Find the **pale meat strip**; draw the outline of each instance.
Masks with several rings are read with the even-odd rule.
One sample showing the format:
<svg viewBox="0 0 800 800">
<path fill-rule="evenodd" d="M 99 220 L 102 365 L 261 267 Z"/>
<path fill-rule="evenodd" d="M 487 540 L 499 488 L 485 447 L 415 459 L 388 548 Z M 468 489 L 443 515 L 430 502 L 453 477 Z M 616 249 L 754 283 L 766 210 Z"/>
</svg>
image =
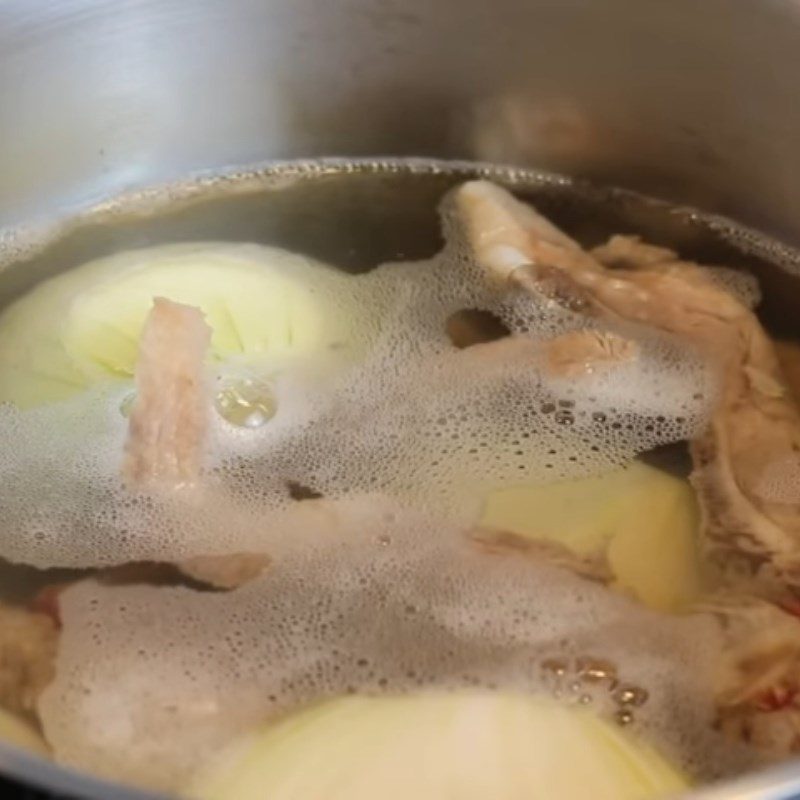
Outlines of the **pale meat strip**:
<svg viewBox="0 0 800 800">
<path fill-rule="evenodd" d="M 208 437 L 212 404 L 211 390 L 205 378 L 205 362 L 213 333 L 200 309 L 161 298 L 155 298 L 141 335 L 135 374 L 136 399 L 131 412 L 122 473 L 129 488 L 152 491 L 169 491 L 179 487 L 193 487 L 199 491 L 200 505 L 189 503 L 182 507 L 185 513 L 204 513 L 209 524 L 218 517 L 220 527 L 231 521 L 223 517 L 228 506 L 199 485 Z M 233 588 L 257 577 L 269 563 L 268 556 L 258 553 L 235 553 L 216 556 L 201 555 L 185 560 L 176 566 L 187 576 L 220 589 Z"/>
<path fill-rule="evenodd" d="M 639 237 L 616 235 L 610 238 L 608 242 L 592 249 L 591 254 L 601 263 L 607 267 L 629 269 L 656 268 L 679 260 L 676 253 L 670 249 L 643 242 Z"/>
<path fill-rule="evenodd" d="M 209 389 L 204 377 L 204 363 L 211 340 L 211 331 L 200 309 L 156 297 L 140 338 L 138 359 L 135 371 L 136 397 L 131 411 L 123 468 L 123 476 L 130 487 L 192 483 L 200 476 L 207 437 L 211 404 Z"/>
<path fill-rule="evenodd" d="M 636 359 L 638 355 L 638 347 L 636 343 L 615 334 L 591 330 L 572 331 L 542 342 L 540 346 L 543 365 L 548 374 L 557 377 L 572 378 L 590 374 L 599 374 L 615 368 L 619 365 Z"/>
<path fill-rule="evenodd" d="M 789 470 L 800 471 L 800 415 L 785 386 L 773 345 L 753 313 L 731 294 L 717 285 L 696 265 L 672 260 L 672 252 L 650 247 L 646 258 L 631 260 L 632 241 L 626 240 L 619 258 L 635 265 L 626 269 L 610 269 L 530 208 L 496 185 L 481 181 L 466 184 L 457 191 L 456 202 L 478 261 L 493 279 L 537 294 L 547 290 L 578 311 L 614 320 L 638 323 L 685 338 L 699 348 L 720 370 L 721 392 L 709 429 L 692 443 L 694 470 L 692 478 L 704 511 L 704 534 L 711 549 L 725 556 L 740 555 L 755 569 L 775 570 L 786 585 L 800 588 L 800 495 L 785 492 L 778 502 L 763 481 L 766 473 Z M 608 260 L 614 251 L 601 253 Z"/>
</svg>

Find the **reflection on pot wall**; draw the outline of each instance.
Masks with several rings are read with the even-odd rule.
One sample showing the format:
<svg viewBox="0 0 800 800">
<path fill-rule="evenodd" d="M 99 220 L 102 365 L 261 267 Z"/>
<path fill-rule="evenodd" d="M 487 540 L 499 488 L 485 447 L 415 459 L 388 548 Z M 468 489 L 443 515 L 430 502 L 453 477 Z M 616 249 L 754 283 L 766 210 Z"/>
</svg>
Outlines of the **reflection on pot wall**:
<svg viewBox="0 0 800 800">
<path fill-rule="evenodd" d="M 324 155 L 408 154 L 498 159 L 566 171 L 716 208 L 800 241 L 800 93 L 796 79 L 800 65 L 800 6 L 779 0 L 671 0 L 563 0 L 559 3 L 509 0 L 200 0 L 190 4 L 177 0 L 6 0 L 0 11 L 0 219 L 7 222 L 43 212 L 48 205 L 81 202 L 121 188 L 167 179 L 193 171 L 271 158 Z"/>
</svg>

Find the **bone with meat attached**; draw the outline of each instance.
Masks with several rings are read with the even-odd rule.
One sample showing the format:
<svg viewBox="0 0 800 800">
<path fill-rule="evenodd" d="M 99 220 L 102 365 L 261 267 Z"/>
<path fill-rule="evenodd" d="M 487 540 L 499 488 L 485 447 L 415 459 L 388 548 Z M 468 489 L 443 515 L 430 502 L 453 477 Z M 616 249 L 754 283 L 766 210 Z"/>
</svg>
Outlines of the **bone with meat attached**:
<svg viewBox="0 0 800 800">
<path fill-rule="evenodd" d="M 736 563 L 726 595 L 717 594 L 709 604 L 726 629 L 727 645 L 720 654 L 716 701 L 719 729 L 776 756 L 800 750 L 800 602 L 796 598 L 800 579 L 800 413 L 780 367 L 793 354 L 783 347 L 779 353 L 751 310 L 696 265 L 679 260 L 674 252 L 627 237 L 616 237 L 589 253 L 530 208 L 501 188 L 485 182 L 471 182 L 457 190 L 456 201 L 477 260 L 492 280 L 539 295 L 545 294 L 582 313 L 613 322 L 637 323 L 682 337 L 696 347 L 718 371 L 720 389 L 707 429 L 690 444 L 694 467 L 691 478 L 703 510 L 703 532 L 707 549 L 724 564 Z"/>
<path fill-rule="evenodd" d="M 748 742 L 770 757 L 779 758 L 800 751 L 800 621 L 795 614 L 768 602 L 731 595 L 707 604 L 706 609 L 718 613 L 725 635 L 725 645 L 719 655 L 719 668 L 715 677 L 716 724 L 728 737 Z"/>
<path fill-rule="evenodd" d="M 477 180 L 459 188 L 455 198 L 477 260 L 493 280 L 538 294 L 545 292 L 583 313 L 616 322 L 636 323 L 678 336 L 694 345 L 719 372 L 720 390 L 709 427 L 690 444 L 694 463 L 692 479 L 703 509 L 705 541 L 711 554 L 723 561 L 739 558 L 755 572 L 776 573 L 785 587 L 800 588 L 800 413 L 785 384 L 774 346 L 754 314 L 696 264 L 680 261 L 672 251 L 644 244 L 628 237 L 616 237 L 595 252 L 587 252 L 530 207 L 493 184 Z"/>
</svg>

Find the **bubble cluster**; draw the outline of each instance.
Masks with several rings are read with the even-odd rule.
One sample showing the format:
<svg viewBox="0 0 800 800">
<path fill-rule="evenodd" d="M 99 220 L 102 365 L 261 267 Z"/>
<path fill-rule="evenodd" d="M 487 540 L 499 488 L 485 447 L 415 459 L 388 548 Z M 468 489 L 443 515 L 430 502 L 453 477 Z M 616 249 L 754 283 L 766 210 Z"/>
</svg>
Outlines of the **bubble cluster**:
<svg viewBox="0 0 800 800">
<path fill-rule="evenodd" d="M 202 486 L 175 496 L 129 494 L 118 476 L 127 422 L 120 410 L 131 390 L 131 384 L 97 387 L 61 403 L 22 411 L 9 406 L 0 408 L 0 433 L 7 445 L 0 454 L 0 503 L 4 510 L 0 556 L 41 567 L 91 567 L 141 560 L 174 561 L 194 556 L 274 549 L 273 523 L 292 502 L 286 486 L 295 482 L 331 498 L 378 491 L 463 523 L 474 520 L 487 493 L 503 485 L 540 483 L 602 472 L 656 446 L 693 437 L 706 422 L 716 389 L 709 368 L 682 343 L 646 329 L 589 319 L 547 297 L 497 291 L 473 261 L 452 212 L 445 208 L 444 223 L 448 244 L 440 255 L 426 262 L 386 264 L 360 277 L 324 271 L 324 304 L 348 318 L 347 360 L 333 353 L 293 364 L 289 357 L 269 373 L 269 414 L 260 399 L 217 415 L 207 474 Z M 551 377 L 536 354 L 541 342 L 560 334 L 585 329 L 607 331 L 636 341 L 639 357 L 601 373 L 575 378 Z M 511 337 L 458 350 L 447 335 L 447 321 L 460 309 L 479 309 L 493 314 L 511 333 Z M 267 247 L 228 245 L 237 258 L 290 263 L 286 254 Z M 224 364 L 215 368 L 221 392 L 233 381 L 263 378 Z M 169 247 L 139 252 L 139 259 L 158 259 Z M 249 425 L 252 408 L 260 414 L 262 424 Z M 226 245 L 215 244 L 216 257 L 223 258 Z M 304 277 L 313 282 L 314 270 L 304 266 Z"/>
<path fill-rule="evenodd" d="M 301 520 L 308 537 L 287 547 L 279 564 L 258 580 L 228 593 L 200 593 L 184 588 L 104 585 L 90 580 L 65 591 L 61 601 L 63 629 L 55 680 L 39 704 L 45 731 L 60 762 L 163 790 L 178 787 L 212 754 L 234 738 L 300 704 L 347 693 L 390 694 L 433 688 L 455 691 L 468 688 L 552 693 L 569 702 L 585 704 L 654 741 L 698 778 L 710 778 L 744 769 L 750 763 L 738 748 L 722 744 L 711 729 L 714 664 L 722 645 L 722 633 L 713 616 L 664 617 L 568 572 L 511 551 L 488 553 L 454 526 L 373 497 L 332 503 L 324 500 L 300 504 L 326 508 L 318 518 Z M 287 520 L 284 533 L 298 529 Z"/>
<path fill-rule="evenodd" d="M 749 272 L 718 266 L 704 267 L 708 275 L 717 286 L 728 291 L 747 307 L 753 309 L 759 304 L 762 298 L 760 285 L 758 279 Z"/>
</svg>

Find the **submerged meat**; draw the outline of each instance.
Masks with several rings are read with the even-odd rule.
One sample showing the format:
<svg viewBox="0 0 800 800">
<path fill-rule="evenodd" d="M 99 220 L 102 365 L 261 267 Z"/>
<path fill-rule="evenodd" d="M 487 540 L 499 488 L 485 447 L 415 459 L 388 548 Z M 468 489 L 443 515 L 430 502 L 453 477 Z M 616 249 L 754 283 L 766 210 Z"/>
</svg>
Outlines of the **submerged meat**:
<svg viewBox="0 0 800 800">
<path fill-rule="evenodd" d="M 794 354 L 784 347 L 778 352 L 751 310 L 697 265 L 681 261 L 673 251 L 643 243 L 634 237 L 617 237 L 588 253 L 530 208 L 500 188 L 481 181 L 462 186 L 456 198 L 478 261 L 495 280 L 554 298 L 578 312 L 616 322 L 632 322 L 677 335 L 692 343 L 719 371 L 720 390 L 708 428 L 690 444 L 694 468 L 691 478 L 703 509 L 703 530 L 708 548 L 726 568 L 732 565 L 737 594 L 732 600 L 714 601 L 728 636 L 720 660 L 716 703 L 720 729 L 775 755 L 800 751 L 800 619 L 785 609 L 798 603 L 791 598 L 800 587 L 800 414 L 781 368 Z M 776 602 L 745 599 L 748 592 Z"/>
<path fill-rule="evenodd" d="M 218 589 L 233 589 L 257 578 L 266 568 L 269 564 L 270 559 L 264 554 L 252 553 L 244 553 L 218 556 L 200 556 L 182 561 L 179 566 L 182 573 L 189 577 Z"/>
<path fill-rule="evenodd" d="M 700 266 L 679 260 L 672 251 L 647 245 L 628 237 L 617 237 L 590 254 L 532 209 L 498 187 L 485 182 L 471 182 L 459 189 L 456 200 L 478 261 L 495 280 L 538 293 L 547 292 L 584 313 L 614 321 L 636 322 L 689 340 L 719 371 L 721 389 L 708 429 L 692 443 L 693 481 L 703 509 L 705 539 L 711 553 L 727 563 L 738 556 L 752 572 L 778 576 L 785 586 L 800 589 L 800 413 L 786 387 L 774 346 L 753 313 L 737 298 L 713 281 Z"/>
<path fill-rule="evenodd" d="M 511 553 L 532 559 L 540 563 L 546 563 L 552 566 L 565 569 L 588 580 L 605 584 L 611 583 L 614 576 L 604 556 L 598 555 L 578 555 L 564 545 L 551 540 L 535 539 L 508 531 L 484 527 L 479 527 L 469 532 L 469 541 L 483 552 L 490 555 Z"/>
<path fill-rule="evenodd" d="M 732 597 L 726 602 L 715 603 L 710 609 L 718 613 L 726 631 L 726 644 L 720 656 L 720 669 L 717 676 L 716 706 L 718 727 L 730 737 L 743 740 L 772 756 L 780 757 L 800 750 L 800 621 L 796 615 L 767 602 Z"/>
<path fill-rule="evenodd" d="M 141 336 L 135 374 L 136 398 L 131 412 L 123 473 L 130 486 L 190 483 L 198 478 L 202 465 L 211 405 L 208 388 L 204 378 L 204 361 L 211 341 L 211 330 L 199 309 L 156 297 Z"/>
<path fill-rule="evenodd" d="M 552 375 L 558 377 L 576 377 L 582 375 L 599 373 L 636 358 L 638 354 L 638 347 L 635 342 L 612 333 L 591 330 L 570 332 L 543 342 L 541 347 L 545 369 Z"/>
<path fill-rule="evenodd" d="M 33 612 L 0 604 L 0 707 L 17 714 L 31 715 L 40 694 L 54 676 L 54 663 L 57 645 L 57 630 L 53 619 L 45 614 Z"/>
</svg>

